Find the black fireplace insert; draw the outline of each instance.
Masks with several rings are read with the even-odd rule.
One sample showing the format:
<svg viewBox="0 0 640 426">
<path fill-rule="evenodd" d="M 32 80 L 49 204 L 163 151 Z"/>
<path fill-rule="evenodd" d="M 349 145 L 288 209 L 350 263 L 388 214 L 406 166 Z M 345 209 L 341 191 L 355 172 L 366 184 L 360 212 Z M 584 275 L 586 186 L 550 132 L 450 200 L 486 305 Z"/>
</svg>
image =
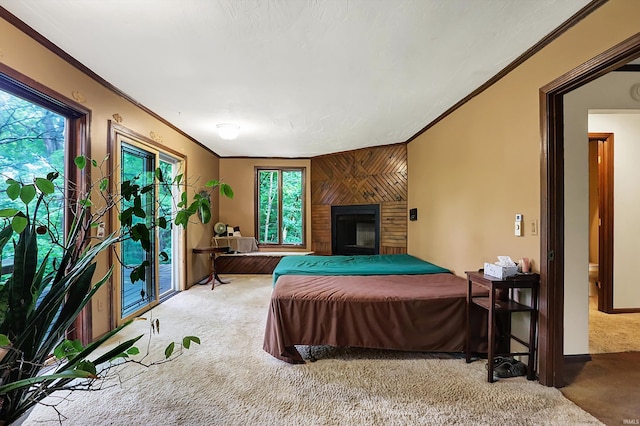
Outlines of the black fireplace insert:
<svg viewBox="0 0 640 426">
<path fill-rule="evenodd" d="M 378 204 L 372 204 L 368 205 L 353 205 L 331 206 L 332 228 L 332 254 L 337 255 L 368 255 L 379 254 L 379 235 L 380 223 L 379 218 L 380 212 L 380 208 Z"/>
</svg>

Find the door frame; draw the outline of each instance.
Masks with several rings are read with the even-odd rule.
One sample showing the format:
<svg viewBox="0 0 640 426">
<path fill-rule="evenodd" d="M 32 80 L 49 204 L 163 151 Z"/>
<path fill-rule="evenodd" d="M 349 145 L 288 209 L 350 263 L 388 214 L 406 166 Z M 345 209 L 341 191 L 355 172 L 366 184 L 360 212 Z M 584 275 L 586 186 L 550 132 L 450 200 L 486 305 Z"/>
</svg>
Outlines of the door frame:
<svg viewBox="0 0 640 426">
<path fill-rule="evenodd" d="M 133 142 L 134 145 L 149 149 L 166 154 L 176 159 L 178 167 L 184 176 L 187 176 L 187 156 L 123 126 L 108 120 L 108 171 L 114 172 L 119 169 L 119 138 L 122 137 Z M 127 319 L 125 318 L 120 319 L 119 302 L 117 298 L 120 294 L 114 290 L 121 285 L 119 273 L 113 273 L 108 286 L 110 297 L 110 306 L 108 310 L 110 314 L 109 322 L 112 329 Z M 185 230 L 181 230 L 178 239 L 178 248 L 180 256 L 176 260 L 178 268 L 179 291 L 186 289 L 186 241 L 187 235 Z M 113 226 L 117 226 L 115 214 L 112 210 L 110 212 L 109 223 Z M 109 254 L 109 265 L 117 264 L 114 253 L 110 249 Z M 146 305 L 149 310 L 161 302 L 159 293 L 156 302 Z M 138 315 L 139 311 L 126 317 L 128 318 Z M 180 188 L 185 188 L 184 178 Z"/>
<path fill-rule="evenodd" d="M 608 313 L 612 313 L 613 307 L 613 240 L 614 236 L 613 231 L 614 222 L 613 210 L 614 206 L 613 202 L 614 188 L 613 184 L 614 150 L 614 137 L 612 133 L 588 133 L 589 142 L 597 143 L 598 161 L 598 213 L 599 217 L 598 238 L 598 263 L 599 267 L 598 310 Z"/>
<path fill-rule="evenodd" d="M 561 76 L 540 89 L 541 137 L 541 150 L 540 175 L 541 179 L 540 202 L 541 209 L 540 220 L 540 295 L 539 328 L 539 383 L 549 386 L 561 387 L 565 385 L 564 368 L 564 177 L 564 95 L 579 87 L 596 79 L 640 56 L 640 32 Z"/>
</svg>

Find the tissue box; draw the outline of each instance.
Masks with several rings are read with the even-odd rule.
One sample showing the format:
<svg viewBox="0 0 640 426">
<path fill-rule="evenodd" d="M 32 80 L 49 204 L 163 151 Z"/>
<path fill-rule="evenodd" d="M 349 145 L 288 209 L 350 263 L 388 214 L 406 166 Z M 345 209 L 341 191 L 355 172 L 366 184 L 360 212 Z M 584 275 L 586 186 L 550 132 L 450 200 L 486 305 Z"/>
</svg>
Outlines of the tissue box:
<svg viewBox="0 0 640 426">
<path fill-rule="evenodd" d="M 503 279 L 507 277 L 512 276 L 517 274 L 517 266 L 510 266 L 506 267 L 490 263 L 484 263 L 484 274 L 501 279 Z"/>
</svg>

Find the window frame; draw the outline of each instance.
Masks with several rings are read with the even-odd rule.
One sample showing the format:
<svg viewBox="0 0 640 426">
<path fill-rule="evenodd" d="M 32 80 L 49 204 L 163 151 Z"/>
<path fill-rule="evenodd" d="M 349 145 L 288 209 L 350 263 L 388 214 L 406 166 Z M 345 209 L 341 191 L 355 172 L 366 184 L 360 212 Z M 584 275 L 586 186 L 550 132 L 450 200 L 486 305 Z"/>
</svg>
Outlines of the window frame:
<svg viewBox="0 0 640 426">
<path fill-rule="evenodd" d="M 255 166 L 254 173 L 254 234 L 259 247 L 280 248 L 303 248 L 307 246 L 306 233 L 306 171 L 307 167 L 303 166 Z M 297 171 L 301 172 L 301 200 L 302 210 L 301 208 L 302 223 L 301 228 L 302 240 L 300 244 L 284 244 L 282 241 L 282 204 L 283 200 L 282 193 L 282 172 Z M 259 241 L 260 221 L 259 178 L 261 171 L 278 171 L 278 220 L 279 224 L 278 231 L 278 243 L 262 243 Z"/>
<path fill-rule="evenodd" d="M 81 154 L 90 157 L 89 132 L 89 126 L 91 115 L 91 111 L 82 105 L 68 98 L 44 85 L 9 67 L 4 64 L 0 63 L 0 89 L 65 117 L 65 134 L 64 192 L 66 201 L 64 220 L 64 236 L 68 233 L 73 217 L 72 213 L 74 206 L 68 202 L 79 198 L 78 194 L 86 192 L 90 178 L 88 171 L 79 169 L 74 166 L 73 159 Z M 78 317 L 68 334 L 68 339 L 80 339 L 83 344 L 87 344 L 93 340 L 91 304 L 88 304 Z"/>
</svg>

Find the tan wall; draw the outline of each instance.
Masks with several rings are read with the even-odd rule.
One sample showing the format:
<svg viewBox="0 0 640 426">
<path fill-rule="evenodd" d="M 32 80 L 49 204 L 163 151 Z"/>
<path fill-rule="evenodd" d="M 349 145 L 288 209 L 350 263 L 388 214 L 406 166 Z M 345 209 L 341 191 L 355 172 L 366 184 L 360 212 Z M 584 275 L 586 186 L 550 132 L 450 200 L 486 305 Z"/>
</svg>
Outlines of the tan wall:
<svg viewBox="0 0 640 426">
<path fill-rule="evenodd" d="M 540 237 L 531 235 L 530 222 L 540 217 L 540 159 L 541 155 L 539 89 L 560 76 L 638 32 L 637 17 L 640 13 L 640 2 L 629 0 L 611 0 L 480 95 L 427 131 L 409 144 L 409 208 L 419 208 L 418 222 L 409 222 L 408 237 L 409 253 L 452 269 L 458 274 L 481 267 L 484 261 L 493 261 L 497 255 L 509 255 L 516 259 L 525 256 L 534 259 L 534 270 L 539 269 Z M 525 214 L 524 237 L 513 236 L 514 213 Z M 582 334 L 577 342 L 565 341 L 565 348 L 571 348 L 568 353 L 586 353 Z M 572 321 L 571 309 L 564 324 Z M 585 260 L 588 248 L 584 243 Z M 588 165 L 585 154 L 584 169 Z"/>
<path fill-rule="evenodd" d="M 5 21 L 0 18 L 0 62 L 71 99 L 75 91 L 84 99 L 81 103 L 91 111 L 90 132 L 90 144 L 91 156 L 97 159 L 103 158 L 107 151 L 107 122 L 116 113 L 123 117 L 122 125 L 142 135 L 156 134 L 167 147 L 186 155 L 188 177 L 199 177 L 202 183 L 218 177 L 218 157 L 199 146 L 121 97 L 107 89 L 76 69 Z M 186 283 L 182 285 L 189 285 L 208 274 L 207 258 L 193 258 L 190 248 L 210 242 L 211 228 L 195 224 L 187 229 L 187 253 L 186 257 L 187 273 Z M 110 297 L 107 289 L 103 288 L 93 300 L 93 333 L 95 337 L 109 330 L 109 315 Z M 99 272 L 106 272 L 106 262 L 99 262 Z M 217 220 L 217 212 L 214 207 L 214 221 Z"/>
<path fill-rule="evenodd" d="M 234 191 L 234 199 L 221 198 L 220 203 L 220 221 L 232 226 L 239 226 L 243 236 L 255 236 L 255 167 L 306 167 L 305 219 L 305 247 L 297 250 L 309 251 L 311 246 L 311 194 L 310 190 L 311 162 L 307 159 L 272 159 L 250 158 L 221 158 L 220 163 L 220 179 L 231 186 Z M 267 250 L 271 251 L 292 250 L 287 248 Z"/>
</svg>

